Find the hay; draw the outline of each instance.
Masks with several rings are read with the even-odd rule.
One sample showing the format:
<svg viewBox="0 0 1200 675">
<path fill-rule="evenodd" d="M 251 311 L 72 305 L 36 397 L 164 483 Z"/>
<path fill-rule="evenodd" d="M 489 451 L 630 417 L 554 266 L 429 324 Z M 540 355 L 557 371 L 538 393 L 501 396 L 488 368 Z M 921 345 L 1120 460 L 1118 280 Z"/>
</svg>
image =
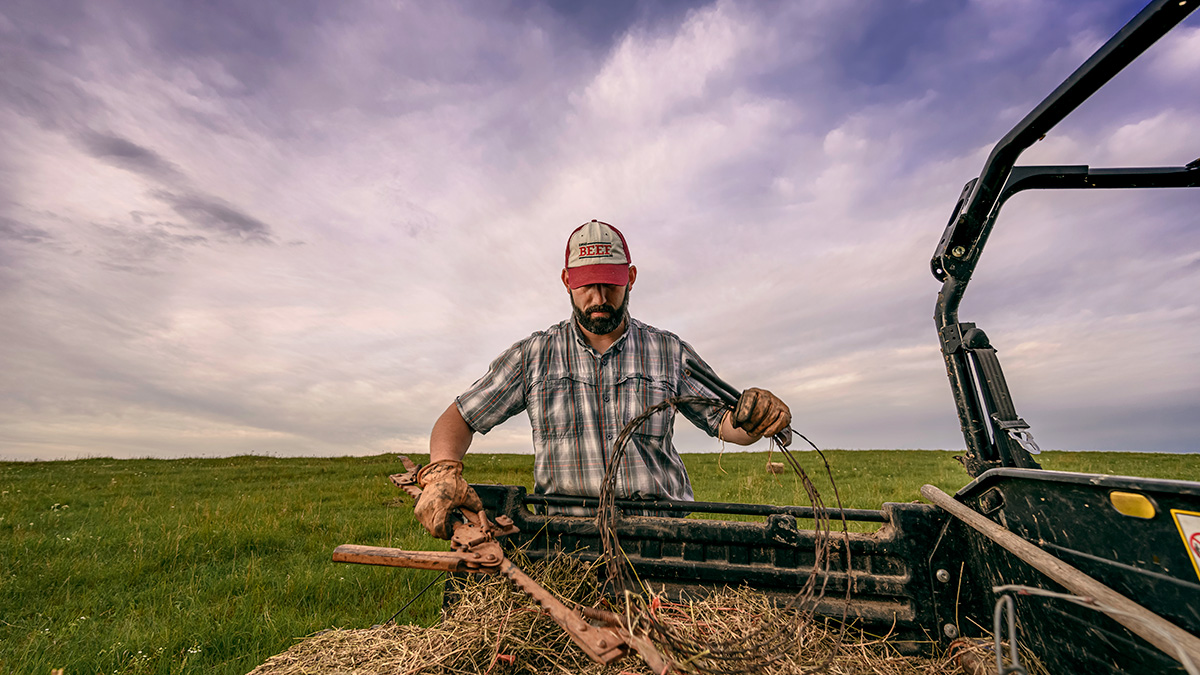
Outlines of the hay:
<svg viewBox="0 0 1200 675">
<path fill-rule="evenodd" d="M 474 576 L 453 580 L 459 600 L 437 626 L 388 625 L 365 629 L 330 630 L 311 636 L 253 670 L 250 675 L 411 675 L 440 673 L 505 675 L 516 673 L 610 675 L 651 675 L 650 669 L 634 654 L 606 667 L 591 662 L 532 601 L 501 576 Z M 785 611 L 761 594 L 746 590 L 723 589 L 702 600 L 680 603 L 654 597 L 650 604 L 656 620 L 702 643 L 706 640 L 729 640 L 759 630 L 762 626 L 788 624 L 791 620 Z M 835 675 L 910 675 L 961 672 L 949 655 L 934 658 L 900 655 L 885 641 L 852 629 L 843 636 L 837 654 L 825 672 Z M 603 606 L 595 568 L 575 557 L 563 555 L 535 564 L 522 565 L 529 574 L 568 603 Z M 817 619 L 804 624 L 803 634 L 780 645 L 779 658 L 759 672 L 778 675 L 813 672 L 839 638 L 841 627 L 836 622 Z"/>
</svg>

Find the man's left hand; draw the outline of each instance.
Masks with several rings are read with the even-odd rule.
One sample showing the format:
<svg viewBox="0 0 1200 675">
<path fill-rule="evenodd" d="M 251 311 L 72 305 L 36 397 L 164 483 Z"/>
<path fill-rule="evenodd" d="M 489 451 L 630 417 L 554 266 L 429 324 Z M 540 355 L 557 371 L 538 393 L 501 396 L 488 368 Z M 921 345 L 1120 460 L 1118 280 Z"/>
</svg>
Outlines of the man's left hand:
<svg viewBox="0 0 1200 675">
<path fill-rule="evenodd" d="M 773 436 L 789 427 L 791 419 L 790 409 L 783 401 L 769 391 L 751 387 L 743 392 L 734 410 L 732 424 L 735 428 L 739 428 L 756 437 Z"/>
<path fill-rule="evenodd" d="M 454 460 L 438 460 L 424 467 L 417 473 L 417 481 L 422 493 L 415 506 L 415 514 L 417 519 L 433 536 L 444 539 L 449 539 L 453 533 L 452 518 L 459 507 L 478 512 L 483 511 L 483 506 L 477 494 L 462 477 L 463 462 Z"/>
</svg>

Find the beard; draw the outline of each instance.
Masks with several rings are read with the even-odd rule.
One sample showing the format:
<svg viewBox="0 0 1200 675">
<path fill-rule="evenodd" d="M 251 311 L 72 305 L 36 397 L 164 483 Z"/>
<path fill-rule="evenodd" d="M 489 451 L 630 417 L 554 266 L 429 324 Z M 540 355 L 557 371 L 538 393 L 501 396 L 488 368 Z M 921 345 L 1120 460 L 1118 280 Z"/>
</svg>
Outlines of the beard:
<svg viewBox="0 0 1200 675">
<path fill-rule="evenodd" d="M 628 317 L 629 294 L 627 290 L 623 303 L 618 307 L 606 304 L 591 305 L 582 311 L 573 301 L 571 302 L 574 315 L 579 325 L 591 333 L 597 335 L 606 335 L 617 330 Z M 591 313 L 595 311 L 607 311 L 607 316 L 592 318 Z"/>
</svg>

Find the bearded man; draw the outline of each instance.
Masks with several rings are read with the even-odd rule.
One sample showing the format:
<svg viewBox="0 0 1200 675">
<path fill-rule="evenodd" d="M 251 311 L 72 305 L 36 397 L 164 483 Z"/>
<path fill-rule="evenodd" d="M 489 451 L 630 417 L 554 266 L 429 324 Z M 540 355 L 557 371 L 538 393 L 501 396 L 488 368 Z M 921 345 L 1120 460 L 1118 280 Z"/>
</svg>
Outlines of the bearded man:
<svg viewBox="0 0 1200 675">
<path fill-rule="evenodd" d="M 423 492 L 416 508 L 417 519 L 435 536 L 447 538 L 451 532 L 449 517 L 454 507 L 482 510 L 479 498 L 463 479 L 463 460 L 476 432 L 483 434 L 524 410 L 531 422 L 535 456 L 535 493 L 597 497 L 611 456 L 613 443 L 626 424 L 647 408 L 675 396 L 717 396 L 684 373 L 684 359 L 704 364 L 692 347 L 672 333 L 649 326 L 629 316 L 628 299 L 637 277 L 624 236 L 611 225 L 593 219 L 573 231 L 568 240 L 561 280 L 571 299 L 573 317 L 514 344 L 491 363 L 488 372 L 450 405 L 435 423 L 430 438 L 430 463 L 417 474 Z M 694 500 L 687 472 L 672 442 L 674 408 L 651 416 L 631 437 L 615 484 L 618 498 Z M 778 397 L 763 389 L 747 389 L 731 412 L 715 406 L 681 405 L 677 411 L 706 433 L 739 445 L 748 445 L 789 428 L 790 410 Z M 559 512 L 584 514 L 578 507 Z"/>
</svg>

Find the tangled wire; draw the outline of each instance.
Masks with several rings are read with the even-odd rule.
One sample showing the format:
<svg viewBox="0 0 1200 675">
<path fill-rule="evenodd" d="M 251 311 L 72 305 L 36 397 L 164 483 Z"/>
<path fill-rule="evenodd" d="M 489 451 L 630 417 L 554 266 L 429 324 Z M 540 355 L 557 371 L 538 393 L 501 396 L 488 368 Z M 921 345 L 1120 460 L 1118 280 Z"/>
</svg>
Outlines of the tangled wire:
<svg viewBox="0 0 1200 675">
<path fill-rule="evenodd" d="M 771 438 L 771 442 L 799 477 L 813 509 L 815 528 L 814 563 L 803 586 L 789 602 L 781 615 L 792 619 L 761 625 L 749 634 L 716 641 L 710 636 L 699 637 L 657 620 L 650 606 L 649 593 L 638 581 L 620 545 L 617 529 L 618 515 L 616 480 L 631 434 L 652 416 L 672 407 L 684 405 L 710 405 L 729 410 L 730 406 L 719 399 L 693 396 L 682 396 L 668 399 L 647 409 L 628 423 L 616 439 L 601 487 L 597 519 L 608 581 L 613 588 L 627 599 L 630 621 L 645 629 L 660 649 L 676 663 L 693 672 L 732 675 L 755 672 L 793 652 L 813 617 L 817 604 L 824 596 L 829 579 L 830 562 L 833 549 L 829 512 L 815 486 L 791 452 Z M 842 642 L 852 587 L 848 577 L 840 632 L 825 656 L 810 673 L 824 672 L 833 661 Z M 823 453 L 803 435 L 795 434 L 808 443 L 822 459 L 840 512 L 842 505 L 829 464 Z M 850 571 L 848 536 L 845 517 L 842 513 L 843 569 Z"/>
</svg>

